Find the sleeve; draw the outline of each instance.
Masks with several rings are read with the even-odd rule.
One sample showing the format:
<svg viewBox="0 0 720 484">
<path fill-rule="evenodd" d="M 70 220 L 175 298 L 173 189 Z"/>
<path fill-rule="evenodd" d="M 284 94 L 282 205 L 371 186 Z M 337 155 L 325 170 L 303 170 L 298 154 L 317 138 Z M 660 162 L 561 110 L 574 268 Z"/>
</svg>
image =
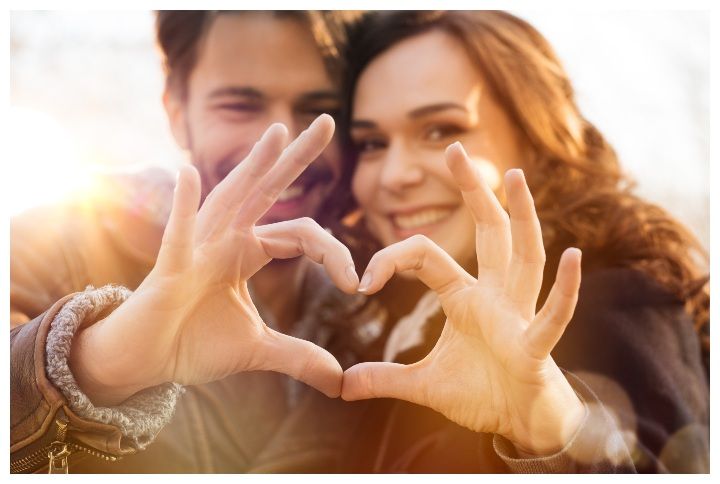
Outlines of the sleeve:
<svg viewBox="0 0 720 484">
<path fill-rule="evenodd" d="M 637 471 L 643 473 L 671 472 L 676 473 L 703 473 L 709 471 L 709 388 L 707 375 L 702 365 L 698 339 L 689 316 L 681 303 L 651 279 L 640 272 L 629 269 L 604 269 L 584 276 L 577 308 L 574 317 L 552 355 L 559 366 L 572 372 L 589 387 L 619 428 Z"/>
<path fill-rule="evenodd" d="M 512 442 L 496 434 L 493 439 L 493 449 L 513 473 L 635 473 L 635 467 L 632 458 L 617 424 L 591 389 L 575 375 L 565 372 L 566 376 L 584 405 L 586 411 L 581 425 L 565 447 L 553 455 L 533 457 L 519 455 Z"/>
<path fill-rule="evenodd" d="M 182 389 L 178 384 L 170 383 L 147 389 L 134 395 L 120 405 L 112 408 L 95 407 L 77 385 L 68 367 L 67 359 L 74 333 L 82 324 L 92 324 L 100 315 L 112 310 L 129 295 L 129 290 L 119 287 L 110 286 L 98 289 L 90 288 L 85 292 L 67 296 L 52 306 L 50 310 L 32 321 L 16 328 L 11 333 L 11 472 L 36 471 L 53 464 L 47 459 L 50 452 L 62 447 L 68 456 L 75 452 L 82 452 L 109 460 L 114 460 L 145 448 L 171 419 Z"/>
</svg>

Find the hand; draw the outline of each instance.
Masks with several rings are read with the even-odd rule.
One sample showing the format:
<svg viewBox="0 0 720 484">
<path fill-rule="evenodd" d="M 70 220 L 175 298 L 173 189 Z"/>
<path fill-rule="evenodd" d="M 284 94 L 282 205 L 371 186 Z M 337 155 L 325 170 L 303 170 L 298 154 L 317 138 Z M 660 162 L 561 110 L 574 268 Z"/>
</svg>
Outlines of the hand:
<svg viewBox="0 0 720 484">
<path fill-rule="evenodd" d="M 345 292 L 355 292 L 358 281 L 349 250 L 309 218 L 258 227 L 254 225 L 273 204 L 279 195 L 322 151 L 332 138 L 334 126 L 331 116 L 323 115 L 285 149 L 287 129 L 279 123 L 270 127 L 248 155 L 209 195 L 199 210 L 200 180 L 195 168 L 187 165 L 180 170 L 171 213 L 163 238 L 156 265 L 134 293 L 106 318 L 87 328 L 76 337 L 71 354 L 71 368 L 81 386 L 96 404 L 116 404 L 141 389 L 170 381 L 186 384 L 209 382 L 240 371 L 271 370 L 285 373 L 315 387 L 329 396 L 339 396 L 343 372 L 337 361 L 325 350 L 309 342 L 279 333 L 264 325 L 249 295 L 246 281 L 273 258 L 290 258 L 304 254 L 323 265 L 334 283 Z"/>
<path fill-rule="evenodd" d="M 446 253 L 425 236 L 415 236 L 381 250 L 371 259 L 360 285 L 360 292 L 373 293 L 381 289 L 396 272 L 411 272 L 437 293 L 447 319 L 438 343 L 425 358 L 412 365 L 374 362 L 358 364 L 345 372 L 341 396 L 346 400 L 386 397 L 402 399 L 432 408 L 459 424 L 478 432 L 492 432 L 505 436 L 526 453 L 547 454 L 561 449 L 578 427 L 584 414 L 583 406 L 550 355 L 574 312 L 580 283 L 580 250 L 568 249 L 562 256 L 554 285 L 543 308 L 536 315 L 535 310 L 542 279 L 545 257 L 540 226 L 529 190 L 521 170 L 511 170 L 504 176 L 510 218 L 458 142 L 446 150 L 447 163 L 476 222 L 477 279 L 467 273 Z"/>
</svg>

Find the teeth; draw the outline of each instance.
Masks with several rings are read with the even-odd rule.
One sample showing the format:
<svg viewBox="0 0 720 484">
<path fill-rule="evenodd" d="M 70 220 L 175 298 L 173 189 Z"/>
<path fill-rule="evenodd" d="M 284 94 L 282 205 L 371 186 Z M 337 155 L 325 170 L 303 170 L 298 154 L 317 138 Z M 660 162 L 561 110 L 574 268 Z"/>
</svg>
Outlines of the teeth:
<svg viewBox="0 0 720 484">
<path fill-rule="evenodd" d="M 449 216 L 452 211 L 451 209 L 428 209 L 408 215 L 398 215 L 394 216 L 395 225 L 402 229 L 413 229 L 433 224 L 442 220 Z"/>
<path fill-rule="evenodd" d="M 301 197 L 304 193 L 304 186 L 290 186 L 283 191 L 278 197 L 277 201 L 284 202 L 292 200 Z"/>
</svg>

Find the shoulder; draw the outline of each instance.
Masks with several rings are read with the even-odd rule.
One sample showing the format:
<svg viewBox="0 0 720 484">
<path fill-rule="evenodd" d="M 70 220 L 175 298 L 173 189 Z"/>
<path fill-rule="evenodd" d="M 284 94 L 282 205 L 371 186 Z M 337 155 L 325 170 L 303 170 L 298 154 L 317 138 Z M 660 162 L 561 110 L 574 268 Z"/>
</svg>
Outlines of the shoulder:
<svg viewBox="0 0 720 484">
<path fill-rule="evenodd" d="M 107 262 L 116 249 L 133 260 L 152 265 L 159 245 L 172 198 L 173 180 L 169 173 L 158 169 L 151 169 L 134 172 L 108 173 L 95 176 L 92 184 L 83 190 L 73 193 L 65 199 L 52 204 L 38 206 L 11 218 L 11 253 L 13 259 L 23 258 L 23 254 L 48 262 L 50 257 L 71 265 L 71 273 L 76 273 L 86 264 L 95 267 L 102 261 Z"/>
<path fill-rule="evenodd" d="M 691 316 L 685 311 L 683 303 L 651 277 L 637 270 L 617 268 L 596 270 L 584 276 L 575 314 L 552 355 L 559 365 L 571 370 L 588 370 L 614 376 L 626 388 L 651 386 L 656 390 L 683 387 L 683 392 L 695 395 L 698 402 L 703 401 L 702 383 L 705 379 L 698 337 L 694 329 Z"/>
<path fill-rule="evenodd" d="M 651 348 L 658 345 L 664 348 L 673 347 L 673 351 L 699 351 L 691 317 L 685 310 L 683 302 L 650 276 L 637 270 L 626 268 L 606 268 L 595 270 L 583 275 L 578 301 L 575 313 L 566 333 L 569 338 L 587 342 L 608 343 L 602 349 L 609 352 L 620 351 L 628 346 Z"/>
<path fill-rule="evenodd" d="M 620 309 L 625 308 L 630 310 L 647 306 L 655 307 L 668 305 L 673 306 L 683 305 L 681 301 L 653 278 L 647 274 L 635 269 L 619 267 L 621 268 L 607 268 L 597 269 L 583 274 L 581 283 L 579 305 L 602 306 L 614 309 Z"/>
</svg>

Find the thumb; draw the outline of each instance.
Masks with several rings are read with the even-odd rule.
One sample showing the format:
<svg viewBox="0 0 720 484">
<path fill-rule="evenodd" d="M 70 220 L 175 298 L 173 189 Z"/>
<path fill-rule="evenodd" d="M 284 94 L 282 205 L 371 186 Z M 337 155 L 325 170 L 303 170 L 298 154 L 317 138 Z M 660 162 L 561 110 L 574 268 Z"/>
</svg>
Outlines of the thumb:
<svg viewBox="0 0 720 484">
<path fill-rule="evenodd" d="M 342 398 L 347 401 L 359 400 L 373 398 L 395 398 L 420 404 L 424 404 L 423 399 L 423 393 L 424 383 L 417 366 L 383 362 L 368 362 L 357 364 L 345 371 L 342 387 Z"/>
<path fill-rule="evenodd" d="M 343 372 L 340 365 L 333 355 L 326 350 L 308 341 L 290 336 L 267 327 L 268 333 L 262 344 L 262 357 L 256 369 L 274 371 L 288 375 L 313 387 L 332 398 L 340 396 L 342 384 Z"/>
</svg>

